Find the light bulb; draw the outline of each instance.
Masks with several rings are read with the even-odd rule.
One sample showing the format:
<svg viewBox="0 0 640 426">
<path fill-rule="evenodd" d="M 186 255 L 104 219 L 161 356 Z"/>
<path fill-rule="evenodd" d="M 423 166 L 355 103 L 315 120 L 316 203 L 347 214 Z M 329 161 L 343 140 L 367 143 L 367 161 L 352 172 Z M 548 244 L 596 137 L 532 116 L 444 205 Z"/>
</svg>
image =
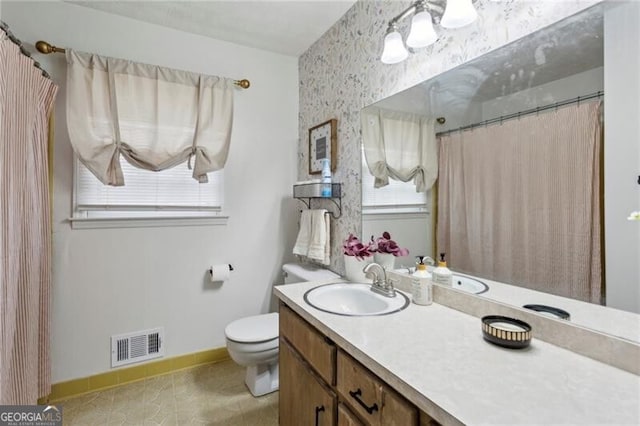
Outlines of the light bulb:
<svg viewBox="0 0 640 426">
<path fill-rule="evenodd" d="M 442 27 L 451 29 L 463 27 L 475 21 L 477 17 L 477 12 L 471 1 L 473 0 L 447 0 L 446 8 L 441 20 L 440 24 Z"/>
<path fill-rule="evenodd" d="M 433 27 L 432 18 L 428 11 L 422 11 L 413 16 L 409 35 L 407 39 L 407 45 L 413 48 L 422 48 L 433 44 L 438 38 Z"/>
<path fill-rule="evenodd" d="M 395 30 L 386 34 L 384 41 L 384 46 L 381 61 L 386 64 L 394 64 L 404 61 L 408 56 L 408 52 L 404 45 L 402 38 L 399 32 Z"/>
</svg>

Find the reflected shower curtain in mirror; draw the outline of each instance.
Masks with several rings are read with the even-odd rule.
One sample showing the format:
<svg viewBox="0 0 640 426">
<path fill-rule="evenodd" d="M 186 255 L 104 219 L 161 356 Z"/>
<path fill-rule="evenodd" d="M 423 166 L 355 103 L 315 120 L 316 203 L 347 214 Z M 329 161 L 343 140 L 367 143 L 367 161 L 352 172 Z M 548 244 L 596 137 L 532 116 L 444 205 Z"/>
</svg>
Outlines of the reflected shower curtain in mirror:
<svg viewBox="0 0 640 426">
<path fill-rule="evenodd" d="M 155 171 L 164 170 L 194 158 L 193 178 L 201 182 L 207 182 L 207 173 L 222 169 L 227 161 L 232 127 L 234 81 L 226 78 L 203 75 L 115 58 L 111 58 L 67 49 L 67 122 L 71 144 L 80 161 L 104 184 L 121 186 L 125 183 L 120 164 L 120 155 L 137 168 Z"/>
<path fill-rule="evenodd" d="M 35 404 L 38 398 L 50 392 L 50 361 L 49 357 L 50 337 L 49 315 L 51 275 L 51 232 L 49 194 L 49 176 L 47 160 L 48 118 L 58 87 L 36 68 L 33 60 L 21 54 L 18 46 L 7 39 L 4 32 L 0 31 L 0 223 L 2 231 L 0 235 L 0 404 Z"/>
<path fill-rule="evenodd" d="M 367 164 L 371 173 L 375 178 L 374 184 L 376 188 L 388 185 L 389 177 L 404 182 L 414 179 L 417 192 L 426 192 L 434 183 L 438 173 L 437 146 L 435 135 L 435 120 L 421 115 L 397 111 L 391 111 L 373 107 L 369 107 L 361 113 L 363 146 Z"/>
<path fill-rule="evenodd" d="M 602 134 L 599 101 L 566 106 L 556 111 L 514 119 L 503 123 L 445 135 L 439 138 L 440 162 L 438 220 L 438 252 L 446 252 L 451 266 L 455 270 L 486 278 L 594 303 L 602 303 L 603 293 L 601 245 L 601 212 L 600 175 Z"/>
</svg>

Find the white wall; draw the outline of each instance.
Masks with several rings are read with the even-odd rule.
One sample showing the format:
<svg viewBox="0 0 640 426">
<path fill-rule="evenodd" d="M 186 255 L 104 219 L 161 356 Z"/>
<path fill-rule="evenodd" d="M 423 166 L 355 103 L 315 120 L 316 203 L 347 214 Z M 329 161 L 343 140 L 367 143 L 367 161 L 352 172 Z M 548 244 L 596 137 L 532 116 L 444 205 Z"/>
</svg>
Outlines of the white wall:
<svg viewBox="0 0 640 426">
<path fill-rule="evenodd" d="M 298 112 L 298 82 L 297 59 L 185 33 L 62 2 L 18 2 L 4 0 L 3 18 L 23 41 L 33 44 L 41 38 L 59 46 L 197 72 L 251 80 L 251 89 L 236 92 L 233 133 L 229 158 L 225 171 L 226 212 L 230 215 L 228 225 L 122 229 L 72 230 L 67 220 L 71 215 L 72 197 L 72 155 L 65 122 L 65 68 L 63 55 L 35 55 L 60 86 L 55 109 L 55 136 L 53 236 L 53 268 L 52 369 L 53 383 L 107 371 L 110 367 L 109 335 L 164 325 L 166 355 L 171 356 L 225 346 L 224 328 L 232 319 L 268 311 L 270 305 L 272 285 L 281 280 L 280 265 L 287 260 L 295 237 L 298 207 L 291 198 L 292 185 L 295 180 Z M 220 287 L 206 281 L 208 264 L 230 262 L 236 269 L 230 281 Z"/>
<path fill-rule="evenodd" d="M 604 28 L 605 32 L 605 142 L 604 146 L 605 190 L 605 242 L 606 264 L 606 302 L 608 306 L 640 313 L 640 223 L 625 220 L 630 212 L 640 210 L 640 186 L 637 181 L 640 171 L 640 80 L 640 2 L 621 2 L 605 12 Z"/>
</svg>

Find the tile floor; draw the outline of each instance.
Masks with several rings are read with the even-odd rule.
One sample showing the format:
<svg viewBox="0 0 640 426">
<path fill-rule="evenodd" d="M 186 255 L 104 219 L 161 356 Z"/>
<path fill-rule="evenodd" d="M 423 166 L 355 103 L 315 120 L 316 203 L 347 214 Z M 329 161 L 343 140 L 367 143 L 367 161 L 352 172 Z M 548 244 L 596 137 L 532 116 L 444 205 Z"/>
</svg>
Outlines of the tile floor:
<svg viewBox="0 0 640 426">
<path fill-rule="evenodd" d="M 198 425 L 265 426 L 278 425 L 278 391 L 256 399 L 251 395 L 244 384 L 244 369 L 230 360 L 152 378 L 122 386 L 58 402 L 63 408 L 63 424 L 68 425 Z"/>
</svg>

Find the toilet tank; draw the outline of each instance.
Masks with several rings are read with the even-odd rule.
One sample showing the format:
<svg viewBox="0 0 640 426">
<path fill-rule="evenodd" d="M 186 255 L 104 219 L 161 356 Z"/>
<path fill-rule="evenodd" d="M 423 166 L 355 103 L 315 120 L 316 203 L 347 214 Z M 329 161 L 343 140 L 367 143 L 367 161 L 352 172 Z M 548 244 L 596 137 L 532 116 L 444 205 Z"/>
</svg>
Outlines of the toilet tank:
<svg viewBox="0 0 640 426">
<path fill-rule="evenodd" d="M 295 263 L 289 263 L 282 266 L 284 280 L 284 284 L 296 283 L 308 281 L 329 280 L 327 279 L 339 278 L 339 275 L 329 270 L 316 265 Z"/>
</svg>

